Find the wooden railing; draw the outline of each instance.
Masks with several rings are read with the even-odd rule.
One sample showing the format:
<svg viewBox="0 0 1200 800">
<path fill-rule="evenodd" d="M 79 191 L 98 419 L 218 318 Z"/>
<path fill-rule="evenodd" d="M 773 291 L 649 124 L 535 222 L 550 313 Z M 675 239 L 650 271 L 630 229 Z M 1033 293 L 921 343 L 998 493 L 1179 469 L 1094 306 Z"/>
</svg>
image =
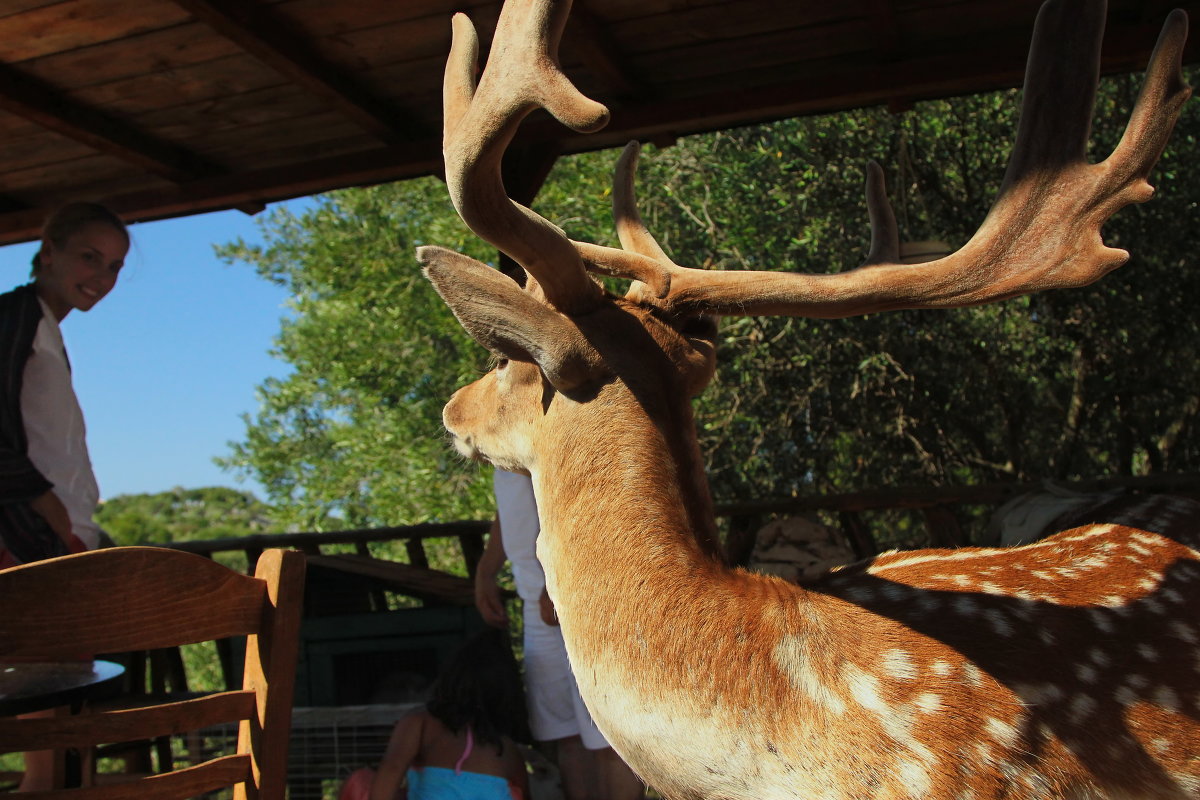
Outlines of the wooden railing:
<svg viewBox="0 0 1200 800">
<path fill-rule="evenodd" d="M 1023 483 L 998 483 L 951 487 L 903 487 L 720 504 L 716 512 L 724 523 L 728 554 L 733 563 L 745 563 L 753 547 L 755 533 L 770 517 L 819 512 L 835 518 L 860 558 L 880 551 L 869 518 L 873 512 L 907 511 L 918 514 L 924 526 L 927 546 L 962 546 L 974 543 L 975 536 L 961 524 L 959 510 L 963 507 L 997 507 L 1018 495 L 1043 489 L 1045 482 Z M 423 568 L 430 566 L 423 543 L 431 539 L 458 539 L 466 572 L 472 576 L 483 548 L 483 539 L 491 520 L 464 521 L 339 531 L 283 533 L 175 543 L 170 546 L 212 557 L 216 553 L 243 552 L 251 570 L 262 550 L 269 547 L 295 547 L 311 555 L 321 555 L 324 547 L 351 544 L 359 556 L 370 556 L 370 543 L 403 541 L 410 565 Z M 1071 482 L 1055 482 L 1056 486 L 1079 492 L 1102 492 L 1119 489 L 1152 493 L 1174 493 L 1200 498 L 1200 473 L 1126 476 Z"/>
</svg>

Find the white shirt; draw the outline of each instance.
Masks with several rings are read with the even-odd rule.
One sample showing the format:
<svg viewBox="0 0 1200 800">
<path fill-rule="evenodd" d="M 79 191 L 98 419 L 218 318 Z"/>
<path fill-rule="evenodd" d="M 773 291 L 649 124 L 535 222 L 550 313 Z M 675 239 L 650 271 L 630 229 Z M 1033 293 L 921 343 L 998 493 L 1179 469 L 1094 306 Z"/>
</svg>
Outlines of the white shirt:
<svg viewBox="0 0 1200 800">
<path fill-rule="evenodd" d="M 100 497 L 86 444 L 86 430 L 82 412 L 72 386 L 70 370 L 60 328 L 49 308 L 42 302 L 43 315 L 36 332 L 32 353 L 25 365 L 21 395 L 21 410 L 28 443 L 28 455 L 33 464 L 53 485 L 53 491 L 65 507 L 71 521 L 73 533 L 91 550 L 99 545 L 100 527 L 91 519 Z"/>
<path fill-rule="evenodd" d="M 528 603 L 537 603 L 545 583 L 544 573 L 536 555 L 536 541 L 540 528 L 538 514 L 531 479 L 523 475 L 496 469 L 492 478 L 505 553 L 510 562 L 518 595 Z"/>
</svg>

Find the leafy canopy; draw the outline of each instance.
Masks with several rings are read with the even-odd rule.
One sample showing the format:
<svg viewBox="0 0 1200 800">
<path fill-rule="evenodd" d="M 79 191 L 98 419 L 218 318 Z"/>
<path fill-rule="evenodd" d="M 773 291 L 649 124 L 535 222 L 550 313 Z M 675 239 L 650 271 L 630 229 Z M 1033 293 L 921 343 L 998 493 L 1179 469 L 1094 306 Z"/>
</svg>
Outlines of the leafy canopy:
<svg viewBox="0 0 1200 800">
<path fill-rule="evenodd" d="M 1200 301 L 1194 228 L 1200 172 L 1200 104 L 1189 103 L 1153 178 L 1159 194 L 1151 203 L 1121 211 L 1105 230 L 1108 241 L 1133 251 L 1130 264 L 1091 287 L 952 312 L 899 312 L 838 321 L 779 318 L 726 319 L 722 324 L 719 378 L 698 403 L 698 423 L 717 499 L 734 500 L 904 484 L 1084 477 L 1200 468 L 1198 322 L 1187 311 Z M 440 244 L 494 263 L 492 254 L 457 221 L 440 182 L 424 179 L 324 195 L 315 209 L 299 217 L 277 210 L 265 221 L 266 247 L 234 243 L 221 249 L 227 260 L 245 261 L 292 293 L 291 314 L 282 324 L 275 351 L 294 371 L 260 386 L 261 408 L 225 463 L 258 478 L 290 526 L 394 524 L 490 514 L 489 475 L 453 455 L 440 426 L 440 409 L 454 389 L 473 379 L 486 361 L 421 276 L 412 251 L 422 243 Z M 884 164 L 904 239 L 963 244 L 983 218 L 1004 170 L 1016 122 L 1017 92 L 1005 92 L 920 104 L 903 115 L 868 109 L 697 136 L 644 154 L 639 180 L 643 217 L 678 263 L 724 269 L 842 270 L 861 262 L 869 236 L 861 183 L 866 159 Z M 577 239 L 613 244 L 609 177 L 615 153 L 594 153 L 561 159 L 538 198 L 537 209 Z M 1120 136 L 1137 89 L 1133 79 L 1120 76 L 1102 86 L 1093 138 L 1097 158 L 1105 157 Z"/>
</svg>

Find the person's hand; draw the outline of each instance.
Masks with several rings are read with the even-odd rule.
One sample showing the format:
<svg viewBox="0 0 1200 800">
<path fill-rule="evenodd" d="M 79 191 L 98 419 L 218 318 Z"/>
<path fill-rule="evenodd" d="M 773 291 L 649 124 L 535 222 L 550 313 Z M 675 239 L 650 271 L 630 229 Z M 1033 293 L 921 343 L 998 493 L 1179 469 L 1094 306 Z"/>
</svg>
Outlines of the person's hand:
<svg viewBox="0 0 1200 800">
<path fill-rule="evenodd" d="M 504 629 L 508 627 L 508 618 L 501 590 L 494 577 L 485 575 L 481 571 L 476 574 L 475 585 L 475 602 L 477 609 L 485 623 L 493 627 Z"/>
<path fill-rule="evenodd" d="M 552 626 L 559 626 L 559 620 L 553 602 L 550 598 L 546 589 L 543 587 L 539 599 L 539 610 L 541 618 L 545 624 Z"/>
<path fill-rule="evenodd" d="M 61 501 L 51 489 L 47 491 L 30 501 L 30 507 L 38 514 L 44 518 L 51 528 L 67 546 L 69 551 L 73 552 L 74 541 L 78 541 L 73 534 L 69 515 Z"/>
</svg>

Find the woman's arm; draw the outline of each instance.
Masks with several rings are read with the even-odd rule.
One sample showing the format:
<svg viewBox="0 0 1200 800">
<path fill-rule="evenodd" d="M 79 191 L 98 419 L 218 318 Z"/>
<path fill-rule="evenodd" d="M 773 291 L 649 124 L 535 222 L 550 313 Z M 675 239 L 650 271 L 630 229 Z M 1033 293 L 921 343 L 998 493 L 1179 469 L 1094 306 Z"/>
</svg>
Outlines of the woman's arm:
<svg viewBox="0 0 1200 800">
<path fill-rule="evenodd" d="M 480 615 L 487 624 L 499 628 L 505 628 L 509 623 L 500 587 L 497 582 L 497 577 L 506 559 L 498 514 L 493 522 L 484 551 L 478 563 L 475 578 L 475 602 Z"/>
<path fill-rule="evenodd" d="M 393 730 L 386 751 L 371 788 L 370 800 L 395 800 L 400 796 L 407 770 L 415 761 L 419 753 L 426 712 L 417 710 L 398 721 Z"/>
<path fill-rule="evenodd" d="M 71 549 L 76 540 L 73 535 L 71 522 L 68 513 L 60 499 L 51 489 L 30 501 L 30 507 L 41 516 L 65 544 Z"/>
</svg>

